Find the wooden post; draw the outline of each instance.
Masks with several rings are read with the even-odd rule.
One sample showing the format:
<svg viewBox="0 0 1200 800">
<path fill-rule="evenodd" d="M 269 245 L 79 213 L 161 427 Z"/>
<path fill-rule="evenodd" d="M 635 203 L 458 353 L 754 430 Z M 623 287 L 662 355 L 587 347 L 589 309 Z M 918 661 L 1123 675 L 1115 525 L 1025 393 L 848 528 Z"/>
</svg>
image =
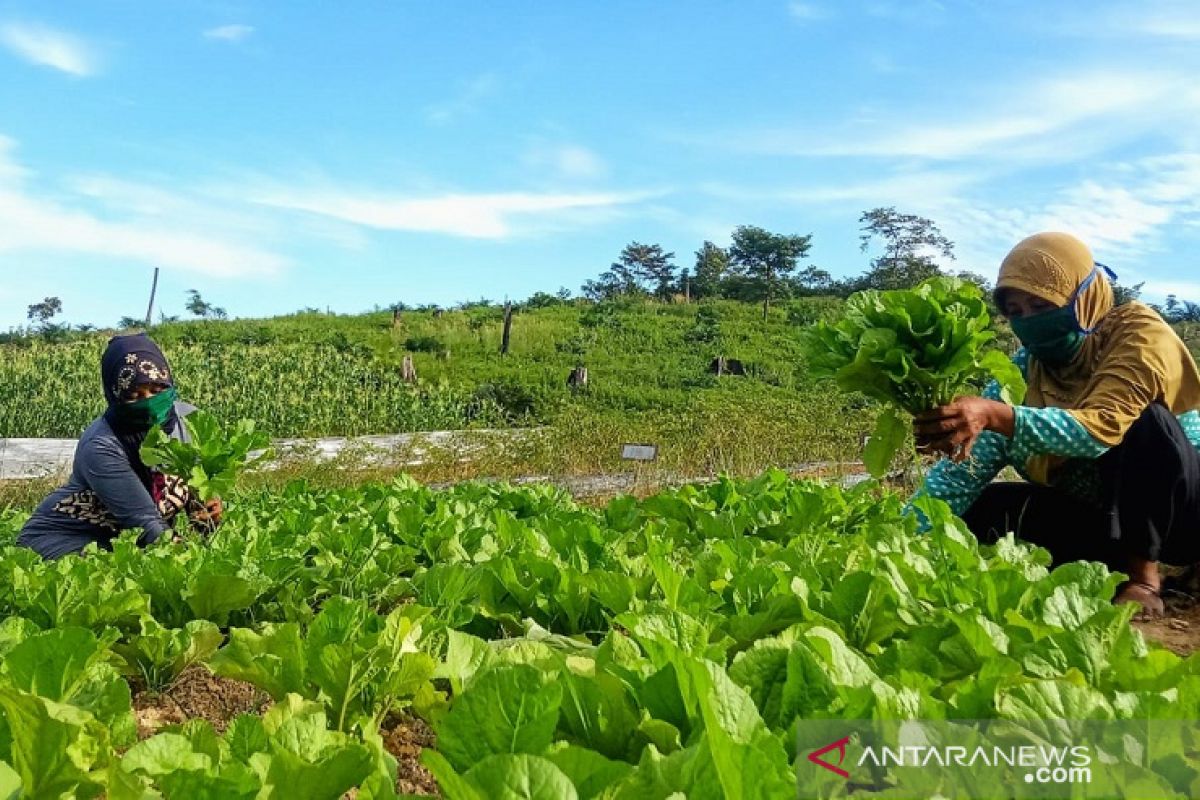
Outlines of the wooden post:
<svg viewBox="0 0 1200 800">
<path fill-rule="evenodd" d="M 399 327 L 401 322 L 401 310 L 398 308 L 393 308 L 392 311 L 393 315 L 392 322 L 392 327 L 395 328 Z"/>
<path fill-rule="evenodd" d="M 152 317 L 152 313 L 154 305 L 159 275 L 159 268 L 155 266 L 151 293 L 145 321 L 145 327 L 150 328 Z"/>
<path fill-rule="evenodd" d="M 513 312 L 511 302 L 506 302 L 504 308 L 504 316 L 501 349 L 501 355 L 509 353 L 511 328 Z"/>
<path fill-rule="evenodd" d="M 685 304 L 690 304 L 691 300 L 690 295 L 690 276 L 686 276 L 684 280 L 684 294 Z"/>
<path fill-rule="evenodd" d="M 586 367 L 582 366 L 578 366 L 568 375 L 567 384 L 573 391 L 578 391 L 587 387 L 588 383 L 588 371 Z"/>
<path fill-rule="evenodd" d="M 404 382 L 409 383 L 416 383 L 417 376 L 413 362 L 413 358 L 411 354 L 405 354 L 401 368 L 401 377 Z"/>
</svg>

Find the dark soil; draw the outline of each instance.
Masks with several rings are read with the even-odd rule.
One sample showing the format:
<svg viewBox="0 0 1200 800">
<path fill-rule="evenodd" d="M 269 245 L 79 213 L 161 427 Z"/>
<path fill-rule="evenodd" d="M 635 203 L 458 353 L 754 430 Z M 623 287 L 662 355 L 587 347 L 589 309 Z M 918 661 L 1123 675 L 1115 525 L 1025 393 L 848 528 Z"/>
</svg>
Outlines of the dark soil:
<svg viewBox="0 0 1200 800">
<path fill-rule="evenodd" d="M 436 796 L 440 795 L 438 787 L 432 775 L 419 761 L 421 750 L 435 746 L 435 735 L 424 721 L 411 717 L 402 717 L 385 723 L 381 731 L 385 748 L 396 758 L 398 763 L 397 780 L 397 791 L 401 794 L 410 794 Z"/>
<path fill-rule="evenodd" d="M 137 720 L 139 740 L 147 738 L 165 726 L 182 723 L 196 718 L 208 720 L 218 733 L 223 733 L 232 720 L 242 714 L 261 714 L 270 704 L 270 697 L 249 683 L 215 676 L 201 665 L 194 665 L 187 668 L 173 685 L 161 692 L 141 691 L 133 696 L 134 713 Z"/>
<path fill-rule="evenodd" d="M 1167 596 L 1165 600 L 1166 614 L 1160 619 L 1145 621 L 1136 621 L 1132 624 L 1140 630 L 1146 638 L 1160 643 L 1180 656 L 1187 656 L 1200 649 L 1200 603 L 1191 597 L 1180 599 Z"/>
</svg>

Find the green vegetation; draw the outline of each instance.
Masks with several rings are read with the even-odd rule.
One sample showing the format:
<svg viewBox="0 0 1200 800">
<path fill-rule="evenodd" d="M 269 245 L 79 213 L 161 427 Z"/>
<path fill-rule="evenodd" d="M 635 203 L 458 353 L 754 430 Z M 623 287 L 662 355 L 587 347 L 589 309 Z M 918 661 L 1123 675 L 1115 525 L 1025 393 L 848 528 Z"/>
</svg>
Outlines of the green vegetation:
<svg viewBox="0 0 1200 800">
<path fill-rule="evenodd" d="M 895 413 L 895 409 L 915 415 L 945 405 L 966 393 L 978 393 L 987 380 L 997 380 L 1005 402 L 1016 403 L 1023 399 L 1026 385 L 1019 369 L 1004 352 L 987 347 L 996 339 L 981 291 L 976 285 L 949 278 L 930 278 L 910 290 L 866 291 L 850 296 L 842 319 L 836 323 L 819 323 L 804 335 L 805 351 L 814 375 L 833 377 L 843 390 L 861 392 L 890 406 L 879 418 L 866 455 L 866 464 L 877 478 L 883 475 L 905 439 L 910 421 Z"/>
<path fill-rule="evenodd" d="M 436 745 L 421 756 L 448 797 L 795 797 L 795 727 L 811 719 L 1002 719 L 1006 742 L 1040 743 L 1046 719 L 1196 719 L 1200 712 L 1200 655 L 1184 659 L 1147 642 L 1128 623 L 1134 607 L 1108 603 L 1118 579 L 1098 564 L 1077 563 L 1047 572 L 1048 554 L 1008 540 L 982 549 L 940 502 L 924 504 L 933 531 L 922 536 L 901 512 L 901 499 L 866 485 L 848 493 L 772 472 L 752 481 L 684 488 L 639 500 L 622 496 L 598 511 L 579 507 L 557 489 L 466 484 L 438 493 L 407 480 L 334 492 L 294 484 L 283 491 L 231 498 L 226 523 L 212 539 L 138 549 L 129 535 L 108 551 L 46 564 L 30 551 L 0 546 L 0 791 L 38 797 L 257 797 L 281 794 L 333 800 L 357 785 L 359 797 L 394 798 L 398 767 L 382 736 L 396 722 L 419 716 L 435 729 Z M 165 688 L 195 663 L 260 688 L 270 699 L 261 714 L 238 716 L 222 734 L 201 718 L 136 735 L 131 697 L 144 689 Z M 1096 762 L 1096 784 L 1138 785 L 1139 796 L 1195 797 L 1195 769 L 1177 757 L 1112 770 Z M 994 796 L 1023 796 L 1024 784 L 1009 770 L 983 775 Z M 0 515 L 0 541 L 11 541 L 23 515 Z M 503 795 L 504 786 L 527 786 L 528 793 Z"/>
<path fill-rule="evenodd" d="M 830 391 L 810 378 L 800 355 L 799 334 L 806 325 L 838 315 L 841 300 L 809 297 L 774 305 L 765 323 L 759 308 L 730 300 L 671 305 L 651 301 L 565 302 L 556 298 L 540 308 L 518 310 L 514 318 L 510 353 L 500 356 L 503 309 L 481 305 L 450 311 L 403 311 L 395 328 L 390 311 L 351 317 L 307 313 L 273 320 L 169 323 L 151 330 L 173 363 L 182 396 L 221 420 L 259 419 L 263 431 L 275 437 L 357 435 L 440 429 L 547 426 L 534 443 L 507 455 L 526 471 L 615 469 L 620 441 L 653 441 L 662 445 L 660 467 L 695 475 L 728 470 L 750 475 L 770 465 L 852 457 L 871 420 L 865 398 Z M 5 345 L 0 371 L 0 397 L 21 399 L 0 404 L 0 436 L 74 437 L 104 409 L 96 373 L 107 334 L 94 334 L 62 345 L 34 341 Z M 710 363 L 718 354 L 742 361 L 747 375 L 719 377 L 709 373 Z M 589 385 L 576 390 L 567 386 L 567 376 L 578 364 L 589 367 Z M 400 364 L 410 354 L 419 380 L 405 383 Z"/>
<path fill-rule="evenodd" d="M 231 491 L 244 470 L 260 462 L 268 455 L 265 451 L 270 445 L 269 437 L 257 430 L 254 420 L 242 420 L 227 433 L 218 419 L 198 409 L 182 419 L 189 436 L 188 442 L 172 439 L 157 425 L 151 429 L 141 447 L 140 454 L 143 463 L 183 479 L 204 503 Z M 252 457 L 251 451 L 263 451 Z"/>
</svg>

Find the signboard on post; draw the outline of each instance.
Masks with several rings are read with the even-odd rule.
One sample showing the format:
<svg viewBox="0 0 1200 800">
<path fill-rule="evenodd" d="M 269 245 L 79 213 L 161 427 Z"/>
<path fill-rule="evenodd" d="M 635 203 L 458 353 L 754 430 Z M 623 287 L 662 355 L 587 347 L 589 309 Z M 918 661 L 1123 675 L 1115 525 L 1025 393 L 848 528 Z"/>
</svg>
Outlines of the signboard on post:
<svg viewBox="0 0 1200 800">
<path fill-rule="evenodd" d="M 657 457 L 658 447 L 654 444 L 634 444 L 628 443 L 622 445 L 622 459 L 636 461 L 655 461 Z"/>
</svg>

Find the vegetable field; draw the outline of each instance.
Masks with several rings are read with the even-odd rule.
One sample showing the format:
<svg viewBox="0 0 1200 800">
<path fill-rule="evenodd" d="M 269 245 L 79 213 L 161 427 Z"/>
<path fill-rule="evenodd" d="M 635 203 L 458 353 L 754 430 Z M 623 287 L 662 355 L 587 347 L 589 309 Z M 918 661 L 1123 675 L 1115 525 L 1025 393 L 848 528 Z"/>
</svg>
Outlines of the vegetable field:
<svg viewBox="0 0 1200 800">
<path fill-rule="evenodd" d="M 981 548 L 942 504 L 924 506 L 934 529 L 919 536 L 900 499 L 868 484 L 849 492 L 770 473 L 753 480 L 687 487 L 645 498 L 620 497 L 601 510 L 580 507 L 557 489 L 470 484 L 435 492 L 407 480 L 336 491 L 293 484 L 280 493 L 235 497 L 217 534 L 140 550 L 126 537 L 110 551 L 48 563 L 22 548 L 0 549 L 0 796 L 146 798 L 382 798 L 436 786 L 448 798 L 783 798 L 796 796 L 794 731 L 799 719 L 1200 719 L 1200 663 L 1146 643 L 1129 621 L 1133 609 L 1108 603 L 1118 578 L 1096 564 L 1077 563 L 1048 572 L 1046 553 L 1008 540 Z M 1148 761 L 1110 779 L 1136 782 L 1145 797 L 1200 797 L 1198 774 L 1182 760 Z M 202 684 L 249 697 L 238 716 L 186 713 L 181 686 Z M 991 796 L 1020 797 L 1032 789 L 998 769 Z M 10 541 L 24 515 L 6 511 L 0 531 Z M 148 711 L 172 708 L 168 723 Z M 838 781 L 827 797 L 849 791 Z"/>
</svg>

